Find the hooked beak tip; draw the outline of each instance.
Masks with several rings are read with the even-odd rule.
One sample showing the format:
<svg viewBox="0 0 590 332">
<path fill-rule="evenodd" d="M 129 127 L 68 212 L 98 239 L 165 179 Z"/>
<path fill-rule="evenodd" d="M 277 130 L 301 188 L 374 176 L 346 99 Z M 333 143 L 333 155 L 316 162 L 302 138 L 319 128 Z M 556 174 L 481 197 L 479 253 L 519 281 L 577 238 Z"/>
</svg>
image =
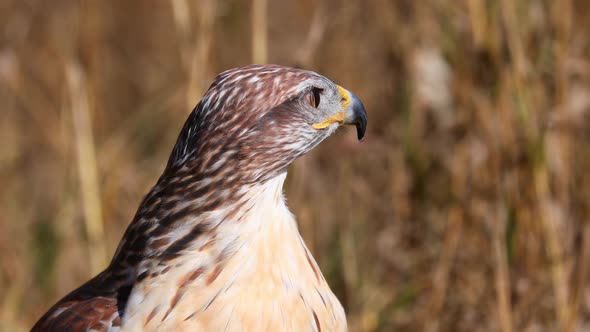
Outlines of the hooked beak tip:
<svg viewBox="0 0 590 332">
<path fill-rule="evenodd" d="M 359 141 L 362 142 L 364 138 L 366 130 L 367 124 L 367 116 L 365 108 L 363 104 L 359 98 L 354 94 L 349 92 L 351 101 L 349 106 L 346 111 L 346 115 L 345 124 L 354 124 L 357 130 L 357 136 Z"/>
</svg>

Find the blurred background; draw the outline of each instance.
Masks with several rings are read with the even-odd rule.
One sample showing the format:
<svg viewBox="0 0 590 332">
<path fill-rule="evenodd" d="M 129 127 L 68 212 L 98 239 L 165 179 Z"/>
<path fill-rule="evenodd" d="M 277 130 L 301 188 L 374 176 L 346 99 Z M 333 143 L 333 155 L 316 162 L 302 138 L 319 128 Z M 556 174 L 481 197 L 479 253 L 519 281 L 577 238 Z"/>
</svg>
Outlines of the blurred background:
<svg viewBox="0 0 590 332">
<path fill-rule="evenodd" d="M 183 122 L 217 73 L 232 67 L 255 63 L 274 63 L 316 70 L 362 97 L 370 117 L 366 141 L 359 145 L 353 129 L 343 130 L 294 164 L 286 185 L 287 202 L 298 219 L 300 228 L 331 286 L 346 308 L 351 331 L 590 331 L 590 173 L 590 2 L 579 0 L 369 0 L 365 1 L 175 0 L 53 0 L 0 0 L 0 331 L 27 331 L 41 314 L 59 298 L 105 267 L 141 200 L 161 174 Z"/>
</svg>

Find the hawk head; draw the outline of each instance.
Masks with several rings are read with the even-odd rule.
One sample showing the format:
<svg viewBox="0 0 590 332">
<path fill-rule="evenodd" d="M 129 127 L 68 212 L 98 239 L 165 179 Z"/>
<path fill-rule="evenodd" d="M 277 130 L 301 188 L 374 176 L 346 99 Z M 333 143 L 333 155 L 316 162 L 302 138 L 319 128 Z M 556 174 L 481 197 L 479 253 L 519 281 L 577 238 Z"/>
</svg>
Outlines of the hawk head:
<svg viewBox="0 0 590 332">
<path fill-rule="evenodd" d="M 287 166 L 297 158 L 310 150 L 333 133 L 342 124 L 356 125 L 358 139 L 363 140 L 367 122 L 367 116 L 363 105 L 357 96 L 315 72 L 274 65 L 253 65 L 225 71 L 218 76 L 186 121 L 168 163 L 167 170 L 187 167 L 200 174 L 233 179 L 243 183 L 255 183 L 269 179 L 285 171 Z"/>
</svg>

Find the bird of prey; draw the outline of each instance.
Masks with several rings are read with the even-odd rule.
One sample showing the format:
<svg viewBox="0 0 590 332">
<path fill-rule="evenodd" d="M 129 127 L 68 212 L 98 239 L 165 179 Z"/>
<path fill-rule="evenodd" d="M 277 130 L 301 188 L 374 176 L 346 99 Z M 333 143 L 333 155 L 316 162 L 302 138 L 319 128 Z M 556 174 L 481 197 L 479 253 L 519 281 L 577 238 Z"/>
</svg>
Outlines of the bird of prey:
<svg viewBox="0 0 590 332">
<path fill-rule="evenodd" d="M 275 65 L 252 65 L 228 70 L 218 75 L 202 99 L 191 113 L 183 127 L 162 175 L 141 203 L 135 216 L 125 233 L 111 262 L 105 270 L 57 302 L 33 327 L 33 331 L 343 331 L 348 328 L 343 308 L 331 290 L 301 237 L 294 218 L 286 206 L 282 190 L 289 164 L 331 135 L 342 124 L 355 124 L 359 141 L 364 137 L 367 121 L 365 109 L 358 97 L 325 77 L 313 72 Z"/>
</svg>

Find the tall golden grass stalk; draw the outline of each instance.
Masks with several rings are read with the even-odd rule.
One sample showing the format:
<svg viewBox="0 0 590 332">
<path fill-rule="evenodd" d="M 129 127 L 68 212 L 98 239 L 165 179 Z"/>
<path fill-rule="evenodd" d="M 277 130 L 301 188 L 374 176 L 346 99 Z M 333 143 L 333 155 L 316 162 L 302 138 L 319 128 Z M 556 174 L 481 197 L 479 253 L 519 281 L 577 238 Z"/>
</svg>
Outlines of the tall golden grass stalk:
<svg viewBox="0 0 590 332">
<path fill-rule="evenodd" d="M 492 221 L 493 227 L 493 235 L 492 242 L 493 254 L 495 262 L 494 268 L 495 276 L 494 275 L 497 298 L 497 305 L 499 324 L 502 332 L 513 332 L 512 307 L 510 297 L 510 288 L 511 290 L 509 268 L 507 259 L 508 255 L 506 249 L 506 230 L 507 222 L 506 207 L 499 203 L 494 212 L 494 216 Z"/>
<path fill-rule="evenodd" d="M 94 142 L 91 121 L 91 111 L 85 75 L 80 67 L 72 61 L 68 61 L 65 65 L 66 80 L 70 98 L 70 108 L 72 113 L 74 129 L 74 140 L 76 144 L 77 164 L 83 207 L 85 228 L 89 244 L 89 251 L 90 273 L 95 274 L 104 269 L 107 261 L 103 222 Z"/>
<path fill-rule="evenodd" d="M 214 21 L 216 14 L 216 2 L 211 0 L 205 0 L 199 1 L 198 13 L 194 15 L 190 3 L 186 0 L 171 0 L 173 18 L 176 28 L 178 37 L 177 42 L 184 69 L 188 74 L 188 78 L 186 86 L 186 109 L 191 110 L 197 102 L 197 97 L 203 93 L 209 83 L 210 76 L 209 69 L 209 55 L 211 48 L 213 37 Z M 195 17 L 198 24 L 197 29 L 193 28 Z"/>
<path fill-rule="evenodd" d="M 268 0 L 252 0 L 252 12 L 251 16 L 252 34 L 252 59 L 253 63 L 263 64 L 267 63 L 268 49 L 268 38 L 267 34 L 268 26 L 267 10 L 268 4 Z"/>
</svg>

